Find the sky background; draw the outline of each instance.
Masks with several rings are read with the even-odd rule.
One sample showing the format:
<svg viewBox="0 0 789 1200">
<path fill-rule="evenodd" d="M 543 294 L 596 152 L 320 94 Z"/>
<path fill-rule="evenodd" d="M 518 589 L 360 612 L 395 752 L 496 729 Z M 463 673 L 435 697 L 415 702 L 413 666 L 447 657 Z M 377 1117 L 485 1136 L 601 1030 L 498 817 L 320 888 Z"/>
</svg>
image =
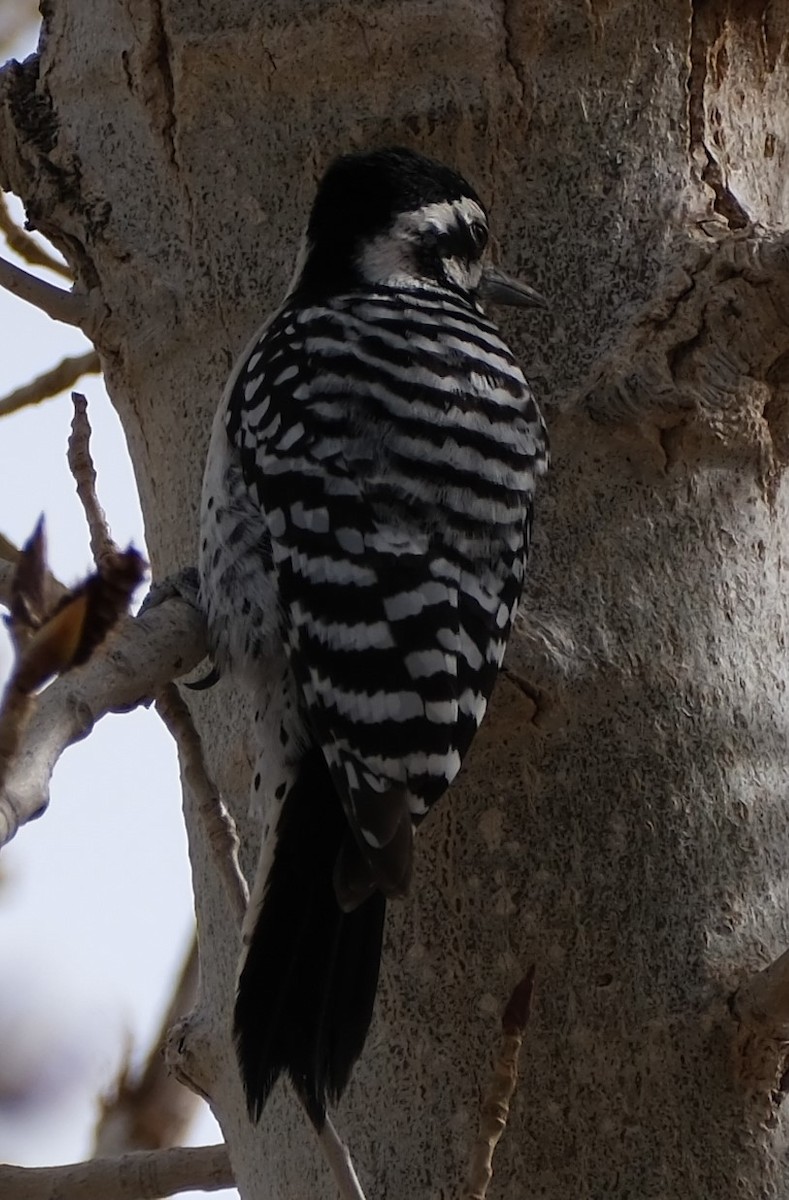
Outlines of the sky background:
<svg viewBox="0 0 789 1200">
<path fill-rule="evenodd" d="M 29 1166 L 75 1161 L 89 1155 L 100 1095 L 110 1089 L 129 1046 L 136 1064 L 148 1054 L 192 935 L 193 908 L 175 748 L 154 711 L 104 717 L 89 738 L 66 751 L 52 780 L 50 808 L 41 819 L 24 827 L 0 856 L 0 1159 Z M 72 409 L 69 395 L 64 395 L 0 419 L 0 531 L 19 545 L 29 536 L 41 512 L 45 513 L 51 570 L 65 583 L 76 582 L 92 568 L 86 524 L 65 459 Z M 98 376 L 90 376 L 76 386 L 87 398 L 98 494 L 117 542 L 146 549 L 133 474 L 122 430 Z M 71 355 L 90 349 L 85 337 L 0 291 L 0 397 Z M 204 1105 L 188 1140 L 196 1144 L 222 1141 L 218 1128 Z M 5 629 L 0 634 L 0 682 L 7 677 L 11 658 Z M 15 52 L 18 58 L 35 46 L 35 29 Z M 27 266 L 61 287 L 64 279 Z M 0 253 L 17 262 L 4 245 Z M 9 197 L 16 215 L 22 209 Z"/>
</svg>

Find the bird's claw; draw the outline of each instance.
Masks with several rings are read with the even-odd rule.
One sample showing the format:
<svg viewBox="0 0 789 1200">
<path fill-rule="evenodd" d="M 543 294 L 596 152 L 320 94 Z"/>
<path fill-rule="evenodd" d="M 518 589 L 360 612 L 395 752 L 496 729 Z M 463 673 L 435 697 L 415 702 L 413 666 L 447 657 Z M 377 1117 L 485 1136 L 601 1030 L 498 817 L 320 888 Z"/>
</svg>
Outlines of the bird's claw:
<svg viewBox="0 0 789 1200">
<path fill-rule="evenodd" d="M 162 580 L 153 582 L 139 610 L 142 614 L 158 606 L 167 600 L 174 598 L 179 598 L 200 610 L 199 593 L 200 582 L 197 567 L 187 567 L 167 576 Z"/>
<path fill-rule="evenodd" d="M 194 567 L 188 567 L 169 575 L 164 580 L 153 582 L 139 610 L 141 615 L 170 599 L 175 598 L 181 599 L 202 613 L 199 596 L 200 582 L 198 570 Z M 193 683 L 184 683 L 186 687 L 196 691 L 208 689 L 220 679 L 220 671 L 213 665 L 208 673 Z"/>
</svg>

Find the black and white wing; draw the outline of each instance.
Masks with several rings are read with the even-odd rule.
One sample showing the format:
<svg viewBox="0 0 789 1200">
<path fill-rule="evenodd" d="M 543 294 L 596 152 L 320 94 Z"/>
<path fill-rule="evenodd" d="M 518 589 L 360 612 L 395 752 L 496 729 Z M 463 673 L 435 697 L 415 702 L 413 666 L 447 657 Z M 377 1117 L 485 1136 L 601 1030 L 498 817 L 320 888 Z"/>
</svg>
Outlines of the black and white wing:
<svg viewBox="0 0 789 1200">
<path fill-rule="evenodd" d="M 534 475 L 545 467 L 546 443 L 542 421 L 523 375 L 492 324 L 467 304 L 427 287 L 408 296 L 382 292 L 341 298 L 321 307 L 282 311 L 262 334 L 235 380 L 227 415 L 227 430 L 240 455 L 243 478 L 263 517 L 275 576 L 282 634 L 309 728 L 322 749 L 352 830 L 334 879 L 341 902 L 351 908 L 376 887 L 388 894 L 404 891 L 411 871 L 411 822 L 419 819 L 452 782 L 486 709 L 522 588 L 531 522 Z"/>
</svg>

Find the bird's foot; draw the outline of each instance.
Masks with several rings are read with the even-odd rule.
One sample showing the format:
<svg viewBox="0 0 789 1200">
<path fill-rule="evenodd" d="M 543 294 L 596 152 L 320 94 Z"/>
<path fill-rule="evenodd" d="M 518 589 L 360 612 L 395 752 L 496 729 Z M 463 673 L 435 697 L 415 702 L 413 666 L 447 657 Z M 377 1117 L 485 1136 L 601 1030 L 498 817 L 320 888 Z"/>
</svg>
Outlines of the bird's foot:
<svg viewBox="0 0 789 1200">
<path fill-rule="evenodd" d="M 202 612 L 199 597 L 200 580 L 197 568 L 187 566 L 159 581 L 153 582 L 140 608 L 140 615 L 173 598 L 179 598 Z M 183 684 L 189 689 L 199 691 L 213 686 L 220 679 L 220 673 L 216 665 L 212 665 L 210 671 L 204 676 L 194 682 Z"/>
<path fill-rule="evenodd" d="M 167 576 L 163 580 L 153 581 L 140 609 L 140 614 L 156 607 L 165 601 L 174 598 L 182 599 L 193 607 L 200 609 L 199 596 L 199 588 L 200 584 L 199 575 L 196 567 L 187 567 Z"/>
</svg>

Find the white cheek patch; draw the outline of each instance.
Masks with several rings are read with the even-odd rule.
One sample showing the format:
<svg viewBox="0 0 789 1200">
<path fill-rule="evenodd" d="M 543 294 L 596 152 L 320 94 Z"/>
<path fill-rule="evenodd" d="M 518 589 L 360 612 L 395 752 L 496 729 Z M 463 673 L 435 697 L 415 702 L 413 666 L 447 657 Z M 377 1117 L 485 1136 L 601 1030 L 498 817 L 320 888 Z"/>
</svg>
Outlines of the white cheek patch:
<svg viewBox="0 0 789 1200">
<path fill-rule="evenodd" d="M 482 266 L 479 261 L 470 263 L 458 258 L 448 258 L 443 261 L 444 274 L 449 281 L 465 291 L 475 292 L 479 286 L 482 274 Z"/>
<path fill-rule="evenodd" d="M 365 246 L 358 260 L 358 266 L 363 277 L 370 283 L 394 286 L 413 283 L 415 272 L 413 242 L 402 235 L 398 236 L 395 226 L 395 237 L 391 234 L 380 235 Z"/>
</svg>

